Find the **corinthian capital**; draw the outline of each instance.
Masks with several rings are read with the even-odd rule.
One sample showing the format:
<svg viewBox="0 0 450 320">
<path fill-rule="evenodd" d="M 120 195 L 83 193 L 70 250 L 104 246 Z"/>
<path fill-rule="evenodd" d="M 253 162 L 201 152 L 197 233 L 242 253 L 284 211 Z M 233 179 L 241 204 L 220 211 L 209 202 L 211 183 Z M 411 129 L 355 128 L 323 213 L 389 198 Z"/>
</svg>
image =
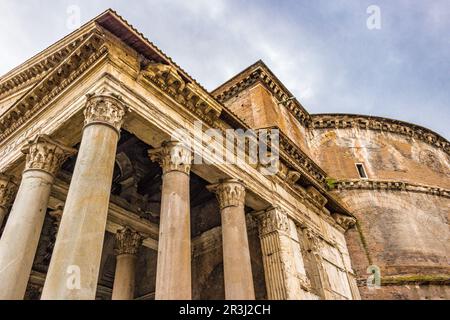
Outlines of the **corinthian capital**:
<svg viewBox="0 0 450 320">
<path fill-rule="evenodd" d="M 14 181 L 12 176 L 2 173 L 0 173 L 0 207 L 7 209 L 9 208 L 13 201 L 14 196 L 17 189 L 17 185 Z"/>
<path fill-rule="evenodd" d="M 190 150 L 186 146 L 179 142 L 170 141 L 168 142 L 164 142 L 160 148 L 149 150 L 148 154 L 151 160 L 159 162 L 159 163 L 163 170 L 163 174 L 172 171 L 179 171 L 184 173 L 189 174 L 192 160 L 192 155 Z"/>
<path fill-rule="evenodd" d="M 26 155 L 26 159 L 25 170 L 42 170 L 54 176 L 66 159 L 76 153 L 76 149 L 67 147 L 52 139 L 46 135 L 42 134 L 37 136 L 33 139 L 28 141 L 28 144 L 22 148 L 22 152 Z"/>
<path fill-rule="evenodd" d="M 125 112 L 126 109 L 121 97 L 112 93 L 104 93 L 87 95 L 87 99 L 86 106 L 84 111 L 85 121 L 84 120 L 85 127 L 92 124 L 99 123 L 107 125 L 113 128 L 119 133 L 124 120 Z"/>
<path fill-rule="evenodd" d="M 223 209 L 227 207 L 234 206 L 243 206 L 245 202 L 245 187 L 242 182 L 234 179 L 229 179 L 221 182 L 217 184 L 207 186 L 207 189 L 212 192 L 215 192 L 219 203 L 220 209 Z"/>
<path fill-rule="evenodd" d="M 287 215 L 284 211 L 279 208 L 271 208 L 258 215 L 257 218 L 259 222 L 259 231 L 260 237 L 270 233 L 275 232 L 280 232 L 289 233 L 289 229 L 290 227 L 289 223 L 289 219 Z"/>
<path fill-rule="evenodd" d="M 128 227 L 123 228 L 118 230 L 116 234 L 115 253 L 117 255 L 127 254 L 136 255 L 142 243 L 143 239 L 142 235 Z"/>
</svg>

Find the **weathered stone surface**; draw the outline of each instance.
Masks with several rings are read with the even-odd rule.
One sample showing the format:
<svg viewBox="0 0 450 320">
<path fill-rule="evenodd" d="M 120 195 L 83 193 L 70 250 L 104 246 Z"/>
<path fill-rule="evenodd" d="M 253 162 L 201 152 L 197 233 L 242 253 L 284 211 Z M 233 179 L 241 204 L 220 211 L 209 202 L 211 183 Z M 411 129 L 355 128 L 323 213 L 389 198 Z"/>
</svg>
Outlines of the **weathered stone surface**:
<svg viewBox="0 0 450 320">
<path fill-rule="evenodd" d="M 310 115 L 262 62 L 257 62 L 210 94 L 168 57 L 112 11 L 108 10 L 89 23 L 0 79 L 0 171 L 9 176 L 19 176 L 24 168 L 21 150 L 28 140 L 45 132 L 68 145 L 77 145 L 81 153 L 58 168 L 68 155 L 57 146 L 50 148 L 44 135 L 35 145 L 28 145 L 26 169 L 0 244 L 0 264 L 10 265 L 13 271 L 0 274 L 0 297 L 38 299 L 42 295 L 42 299 L 221 299 L 230 297 L 265 299 L 448 299 L 448 211 L 450 195 L 449 142 L 430 130 L 396 120 L 354 115 Z M 168 142 L 176 130 L 184 127 L 187 136 L 196 136 L 192 124 L 200 120 L 204 128 L 237 129 L 267 128 L 281 131 L 279 171 L 273 176 L 264 175 L 257 164 L 191 164 L 192 153 L 180 144 Z M 125 225 L 147 235 L 138 251 L 135 245 L 141 241 L 133 237 L 114 249 L 115 237 Z M 14 193 L 2 175 L 0 186 L 0 217 L 5 217 Z M 366 286 L 367 268 L 371 265 L 380 266 L 382 288 L 371 290 Z M 245 183 L 245 193 L 240 185 L 214 189 L 219 193 L 218 202 L 205 186 L 230 178 Z M 67 281 L 74 266 L 81 271 L 80 288 L 67 288 Z M 356 163 L 363 164 L 367 178 L 359 176 Z M 36 252 L 33 269 L 28 268 Z M 45 212 L 49 212 L 41 233 Z M 61 217 L 61 202 L 65 208 Z"/>
</svg>

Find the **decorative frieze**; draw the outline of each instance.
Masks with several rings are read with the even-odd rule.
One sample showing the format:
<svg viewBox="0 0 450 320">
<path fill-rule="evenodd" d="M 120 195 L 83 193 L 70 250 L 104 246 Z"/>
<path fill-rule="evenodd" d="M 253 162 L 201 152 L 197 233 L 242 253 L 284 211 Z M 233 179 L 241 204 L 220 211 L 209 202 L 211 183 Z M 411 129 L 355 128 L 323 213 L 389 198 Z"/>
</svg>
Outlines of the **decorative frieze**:
<svg viewBox="0 0 450 320">
<path fill-rule="evenodd" d="M 281 132 L 279 133 L 280 141 L 279 145 L 280 151 L 280 155 L 285 162 L 286 162 L 286 166 L 290 165 L 301 174 L 302 172 L 306 173 L 304 177 L 314 181 L 324 187 L 326 186 L 326 178 L 327 176 L 324 170 L 322 169 L 304 152 L 290 139 L 284 134 Z M 277 128 L 268 128 L 268 130 L 275 129 Z"/>
<path fill-rule="evenodd" d="M 259 233 L 261 237 L 274 232 L 283 232 L 289 234 L 290 229 L 289 224 L 289 219 L 285 211 L 279 208 L 272 208 L 269 210 L 265 211 L 257 216 L 259 223 Z"/>
<path fill-rule="evenodd" d="M 115 129 L 119 133 L 124 120 L 125 112 L 126 110 L 122 98 L 114 93 L 106 92 L 96 94 L 88 94 L 86 105 L 84 112 L 85 119 L 84 121 L 85 127 L 92 124 L 98 124 L 98 123 L 107 125 Z"/>
<path fill-rule="evenodd" d="M 116 237 L 115 247 L 114 251 L 116 255 L 124 255 L 122 254 L 136 255 L 141 245 L 142 245 L 143 237 L 141 234 L 128 227 L 124 227 L 124 228 L 117 230 Z"/>
<path fill-rule="evenodd" d="M 222 108 L 220 104 L 213 99 L 205 92 L 196 86 L 196 85 L 180 75 L 175 67 L 170 65 L 154 62 L 150 62 L 145 65 L 140 72 L 140 76 L 150 81 L 180 104 L 182 105 L 198 116 L 208 124 L 213 126 L 219 117 Z"/>
<path fill-rule="evenodd" d="M 211 192 L 215 192 L 218 200 L 219 204 L 221 210 L 227 207 L 232 207 L 243 206 L 245 203 L 245 187 L 242 182 L 234 179 L 225 180 L 217 184 L 211 185 L 206 188 Z"/>
<path fill-rule="evenodd" d="M 8 94 L 9 95 L 39 80 L 51 69 L 57 65 L 67 57 L 89 34 L 86 34 L 76 39 L 60 49 L 52 53 L 45 58 L 33 64 L 28 66 L 20 72 L 12 74 L 11 76 L 3 78 L 0 83 L 0 98 Z"/>
<path fill-rule="evenodd" d="M 362 180 L 354 179 L 347 180 L 338 180 L 333 182 L 332 190 L 337 190 L 338 192 L 348 190 L 368 190 L 391 191 L 401 191 L 422 193 L 439 196 L 447 198 L 450 198 L 450 190 L 442 188 L 432 186 L 417 184 L 401 181 L 379 180 L 370 180 L 366 179 Z"/>
<path fill-rule="evenodd" d="M 33 139 L 28 141 L 28 144 L 22 148 L 22 151 L 26 156 L 25 170 L 41 170 L 55 176 L 60 167 L 68 158 L 76 153 L 76 149 L 69 148 L 53 140 L 47 135 L 42 134 L 37 136 Z"/>
<path fill-rule="evenodd" d="M 428 129 L 422 127 L 397 120 L 395 120 L 378 117 L 355 115 L 325 114 L 321 115 L 312 115 L 311 129 L 342 129 L 355 128 L 394 133 L 418 139 L 441 149 L 448 154 L 450 154 L 450 143 L 444 138 Z"/>
<path fill-rule="evenodd" d="M 319 255 L 320 257 L 320 252 L 323 246 L 323 242 L 320 235 L 308 227 L 306 227 L 302 229 L 303 234 L 307 237 L 306 238 L 309 250 L 315 255 Z"/>
<path fill-rule="evenodd" d="M 6 210 L 10 207 L 14 199 L 15 194 L 17 190 L 17 184 L 14 180 L 14 177 L 6 174 L 4 173 L 0 173 L 0 207 Z"/>
<path fill-rule="evenodd" d="M 101 57 L 107 54 L 108 50 L 105 44 L 104 38 L 99 30 L 94 29 L 70 53 L 66 58 L 45 73 L 45 75 L 27 92 L 22 96 L 4 113 L 0 117 L 0 141 L 4 140 L 44 107 L 57 96 L 80 75 Z"/>
<path fill-rule="evenodd" d="M 191 164 L 192 160 L 192 152 L 183 144 L 179 142 L 172 141 L 168 141 L 163 143 L 160 148 L 148 150 L 148 154 L 151 161 L 158 162 L 162 168 L 164 173 L 172 171 L 179 171 L 188 174 L 190 173 Z"/>
<path fill-rule="evenodd" d="M 326 197 L 321 194 L 317 189 L 312 186 L 308 186 L 306 189 L 306 190 L 311 197 L 322 207 L 324 207 L 327 202 L 328 201 Z"/>
</svg>

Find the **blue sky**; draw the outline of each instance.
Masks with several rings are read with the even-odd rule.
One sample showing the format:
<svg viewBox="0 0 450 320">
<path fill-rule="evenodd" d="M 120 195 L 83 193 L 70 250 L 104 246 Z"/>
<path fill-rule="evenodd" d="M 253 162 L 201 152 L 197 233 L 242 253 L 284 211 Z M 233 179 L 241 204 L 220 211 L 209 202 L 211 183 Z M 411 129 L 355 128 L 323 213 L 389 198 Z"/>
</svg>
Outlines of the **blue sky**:
<svg viewBox="0 0 450 320">
<path fill-rule="evenodd" d="M 86 22 L 109 7 L 113 8 L 166 53 L 210 91 L 257 60 L 262 59 L 301 102 L 310 113 L 350 113 L 376 115 L 407 121 L 427 127 L 449 139 L 450 133 L 450 0 L 421 1 L 407 0 L 384 1 L 378 0 L 250 1 L 218 0 L 128 1 L 73 0 L 69 1 L 43 0 L 0 0 L 0 71 L 1 75 L 72 31 L 67 26 L 69 5 L 77 5 L 80 9 L 81 24 Z M 381 29 L 369 30 L 365 23 L 370 15 L 366 11 L 370 5 L 379 6 L 381 15 Z"/>
</svg>

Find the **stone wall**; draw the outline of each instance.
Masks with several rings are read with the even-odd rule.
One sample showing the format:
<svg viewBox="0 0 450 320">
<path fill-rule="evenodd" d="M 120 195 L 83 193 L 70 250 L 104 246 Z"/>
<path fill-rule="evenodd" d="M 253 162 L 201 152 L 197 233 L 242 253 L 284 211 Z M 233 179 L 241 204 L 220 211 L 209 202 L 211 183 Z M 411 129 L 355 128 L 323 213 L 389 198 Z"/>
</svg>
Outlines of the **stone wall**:
<svg viewBox="0 0 450 320">
<path fill-rule="evenodd" d="M 309 150 L 306 141 L 307 130 L 304 126 L 299 125 L 298 121 L 287 108 L 280 104 L 277 100 L 262 84 L 258 83 L 244 90 L 228 100 L 223 104 L 228 108 L 247 124 L 250 127 L 254 129 L 272 127 L 278 127 L 282 132 L 299 146 L 305 153 L 309 154 Z"/>
<path fill-rule="evenodd" d="M 415 138 L 394 133 L 356 128 L 346 129 L 325 129 L 313 130 L 310 134 L 310 144 L 312 157 L 333 179 L 334 193 L 358 219 L 358 227 L 347 231 L 346 236 L 353 267 L 359 280 L 362 299 L 437 299 L 449 297 L 448 279 L 450 274 L 449 259 L 449 236 L 450 178 L 449 155 L 443 149 Z M 366 269 L 370 265 L 378 265 L 381 270 L 381 289 L 368 290 L 365 281 L 368 276 Z M 363 163 L 368 179 L 361 179 L 354 163 Z"/>
</svg>

